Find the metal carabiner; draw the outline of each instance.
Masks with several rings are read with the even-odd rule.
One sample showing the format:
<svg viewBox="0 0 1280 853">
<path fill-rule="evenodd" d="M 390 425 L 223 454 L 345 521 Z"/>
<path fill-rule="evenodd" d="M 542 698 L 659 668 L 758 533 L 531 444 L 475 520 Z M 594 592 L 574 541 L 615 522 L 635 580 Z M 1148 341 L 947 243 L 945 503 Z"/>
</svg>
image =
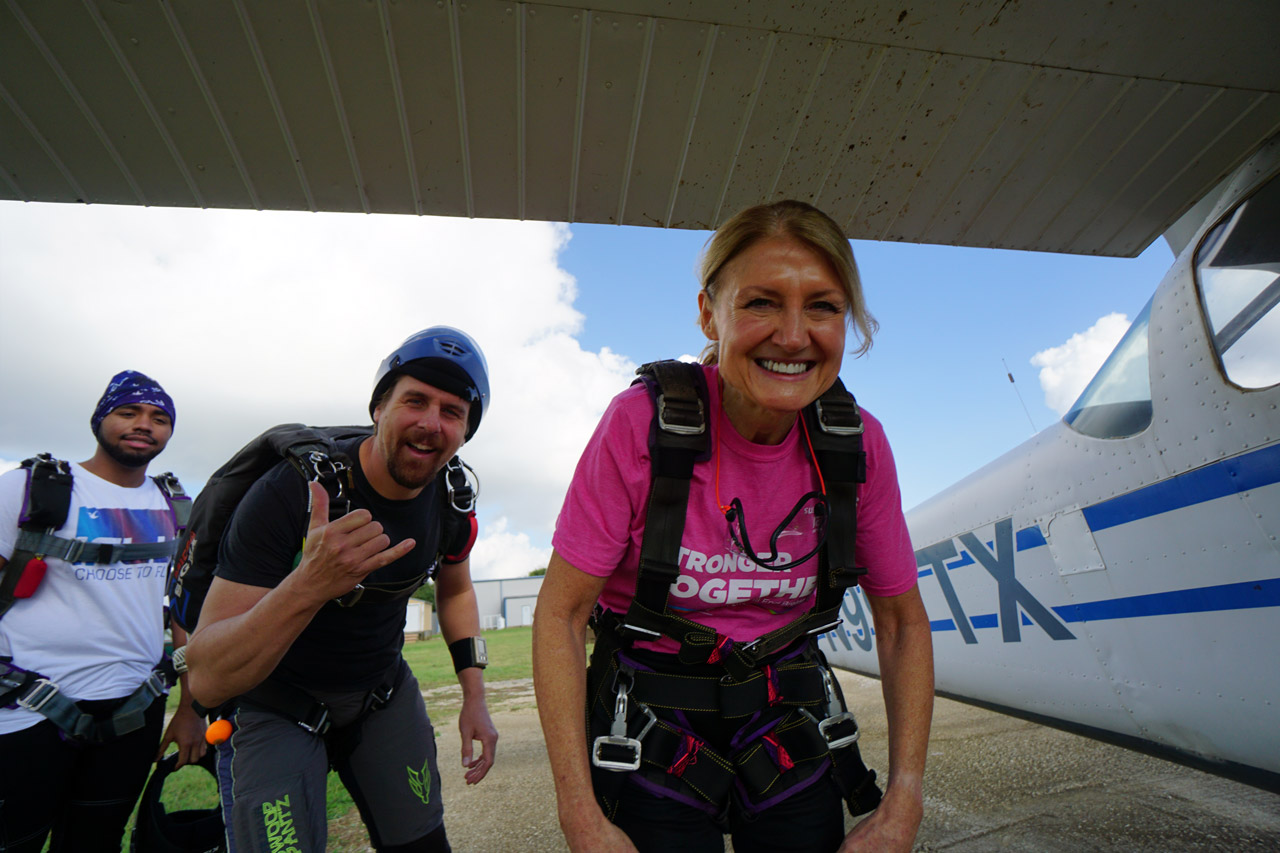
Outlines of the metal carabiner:
<svg viewBox="0 0 1280 853">
<path fill-rule="evenodd" d="M 473 469 L 456 455 L 445 464 L 445 482 L 448 501 L 451 507 L 462 514 L 474 511 L 480 490 L 479 480 Z"/>
<path fill-rule="evenodd" d="M 593 765 L 602 769 L 618 772 L 633 771 L 639 769 L 642 751 L 641 741 L 656 722 L 656 715 L 645 704 L 639 706 L 649 718 L 636 738 L 627 737 L 627 716 L 629 687 L 624 683 L 619 682 L 615 704 L 615 711 L 609 735 L 597 737 L 593 743 L 591 759 Z"/>
<path fill-rule="evenodd" d="M 827 716 L 818 722 L 818 729 L 829 749 L 833 751 L 853 745 L 860 737 L 860 729 L 854 715 L 844 708 L 836 691 L 833 676 L 828 668 L 819 667 L 827 700 Z M 852 725 L 852 732 L 847 728 Z"/>
</svg>

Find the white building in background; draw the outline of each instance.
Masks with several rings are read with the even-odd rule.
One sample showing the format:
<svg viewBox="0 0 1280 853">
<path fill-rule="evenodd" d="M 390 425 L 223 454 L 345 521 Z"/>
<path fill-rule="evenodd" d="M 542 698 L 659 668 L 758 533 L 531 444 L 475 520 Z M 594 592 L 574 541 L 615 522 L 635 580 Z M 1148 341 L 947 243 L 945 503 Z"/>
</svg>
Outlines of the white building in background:
<svg viewBox="0 0 1280 853">
<path fill-rule="evenodd" d="M 532 625 L 534 611 L 543 576 L 487 580 L 473 580 L 482 630 Z M 439 632 L 438 617 L 428 609 L 432 632 Z M 407 623 L 406 632 L 411 630 Z M 411 612 L 408 619 L 414 619 Z"/>
<path fill-rule="evenodd" d="M 538 576 L 516 578 L 473 581 L 482 628 L 489 629 L 532 625 L 537 598 L 544 578 Z"/>
</svg>

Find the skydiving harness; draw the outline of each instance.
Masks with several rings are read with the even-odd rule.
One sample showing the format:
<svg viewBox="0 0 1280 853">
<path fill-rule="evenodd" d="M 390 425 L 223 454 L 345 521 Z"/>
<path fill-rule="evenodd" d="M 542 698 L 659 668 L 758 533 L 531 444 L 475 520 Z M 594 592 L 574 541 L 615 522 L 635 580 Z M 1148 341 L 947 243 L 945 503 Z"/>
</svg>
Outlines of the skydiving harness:
<svg viewBox="0 0 1280 853">
<path fill-rule="evenodd" d="M 720 814 L 734 788 L 744 794 L 748 809 L 762 809 L 814 779 L 831 761 L 834 776 L 855 815 L 875 809 L 881 799 L 874 772 L 865 768 L 856 745 L 860 731 L 816 642 L 816 636 L 838 627 L 842 596 L 866 571 L 855 564 L 857 486 L 867 479 L 862 420 L 855 401 L 839 381 L 802 413 L 824 485 L 831 518 L 819 551 L 815 606 L 801 617 L 751 642 L 740 644 L 710 628 L 675 614 L 668 606 L 668 592 L 679 575 L 679 559 L 694 464 L 709 459 L 709 398 L 701 366 L 661 360 L 638 369 L 655 409 L 650 431 L 651 485 L 634 597 L 625 615 L 597 608 L 591 620 L 596 636 L 588 686 L 590 751 L 596 792 L 607 815 L 613 815 L 625 771 L 639 771 L 648 785 Z M 738 726 L 726 756 L 684 724 L 692 712 Z M 679 672 L 657 670 L 658 656 L 631 648 L 636 641 L 654 641 L 663 635 L 678 642 Z"/>
<path fill-rule="evenodd" d="M 27 483 L 20 515 L 14 553 L 0 573 L 0 618 L 19 599 L 32 597 L 47 571 L 46 557 L 73 563 L 108 564 L 173 558 L 179 538 L 159 543 L 94 543 L 57 536 L 57 531 L 65 525 L 70 508 L 73 481 L 70 464 L 45 452 L 22 462 L 20 467 L 27 471 Z M 41 674 L 16 666 L 10 658 L 0 658 L 0 707 L 19 708 L 43 715 L 61 730 L 65 737 L 80 742 L 103 744 L 143 727 L 145 710 L 176 681 L 176 674 L 168 657 L 106 718 L 82 711 L 75 701 L 62 694 L 57 684 Z M 168 472 L 152 478 L 165 498 L 179 537 L 188 526 L 192 503 L 175 476 Z"/>
</svg>

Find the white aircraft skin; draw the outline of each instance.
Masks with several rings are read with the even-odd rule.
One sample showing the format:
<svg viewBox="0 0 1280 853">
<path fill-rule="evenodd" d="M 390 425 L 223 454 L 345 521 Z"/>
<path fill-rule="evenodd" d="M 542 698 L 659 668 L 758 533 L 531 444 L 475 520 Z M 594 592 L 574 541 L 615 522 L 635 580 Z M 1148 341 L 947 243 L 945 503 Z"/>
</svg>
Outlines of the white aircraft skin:
<svg viewBox="0 0 1280 853">
<path fill-rule="evenodd" d="M 907 514 L 919 569 L 919 586 L 932 623 L 938 693 L 1165 757 L 1280 792 L 1280 392 L 1280 202 L 1280 140 L 1273 140 L 1219 188 L 1220 198 L 1161 282 L 1149 307 L 1150 425 L 1123 438 L 1094 438 L 1061 421 Z M 1252 344 L 1270 361 L 1269 387 L 1245 389 L 1227 380 L 1210 336 L 1196 281 L 1196 248 L 1204 241 L 1201 260 L 1217 251 L 1204 236 L 1268 181 L 1271 206 L 1254 246 L 1253 268 L 1271 277 Z M 878 665 L 864 594 L 855 588 L 844 599 L 844 625 L 820 639 L 833 665 L 876 676 Z"/>
</svg>

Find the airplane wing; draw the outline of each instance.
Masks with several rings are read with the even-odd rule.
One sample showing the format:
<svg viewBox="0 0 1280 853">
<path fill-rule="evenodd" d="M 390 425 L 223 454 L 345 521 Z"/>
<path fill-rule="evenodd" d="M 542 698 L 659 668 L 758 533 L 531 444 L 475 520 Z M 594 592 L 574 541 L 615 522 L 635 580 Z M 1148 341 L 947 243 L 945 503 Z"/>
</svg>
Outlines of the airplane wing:
<svg viewBox="0 0 1280 853">
<path fill-rule="evenodd" d="M 179 0 L 160 2 L 10 0 L 0 7 L 0 198 L 29 201 L 434 214 L 710 229 L 743 205 L 781 196 L 810 200 L 834 215 L 851 237 L 1123 256 L 1137 255 L 1280 127 L 1280 5 L 1268 0 L 1139 0 L 1129 3 L 980 0 L 964 4 L 861 2 L 602 0 L 591 4 L 437 0 Z"/>
</svg>

